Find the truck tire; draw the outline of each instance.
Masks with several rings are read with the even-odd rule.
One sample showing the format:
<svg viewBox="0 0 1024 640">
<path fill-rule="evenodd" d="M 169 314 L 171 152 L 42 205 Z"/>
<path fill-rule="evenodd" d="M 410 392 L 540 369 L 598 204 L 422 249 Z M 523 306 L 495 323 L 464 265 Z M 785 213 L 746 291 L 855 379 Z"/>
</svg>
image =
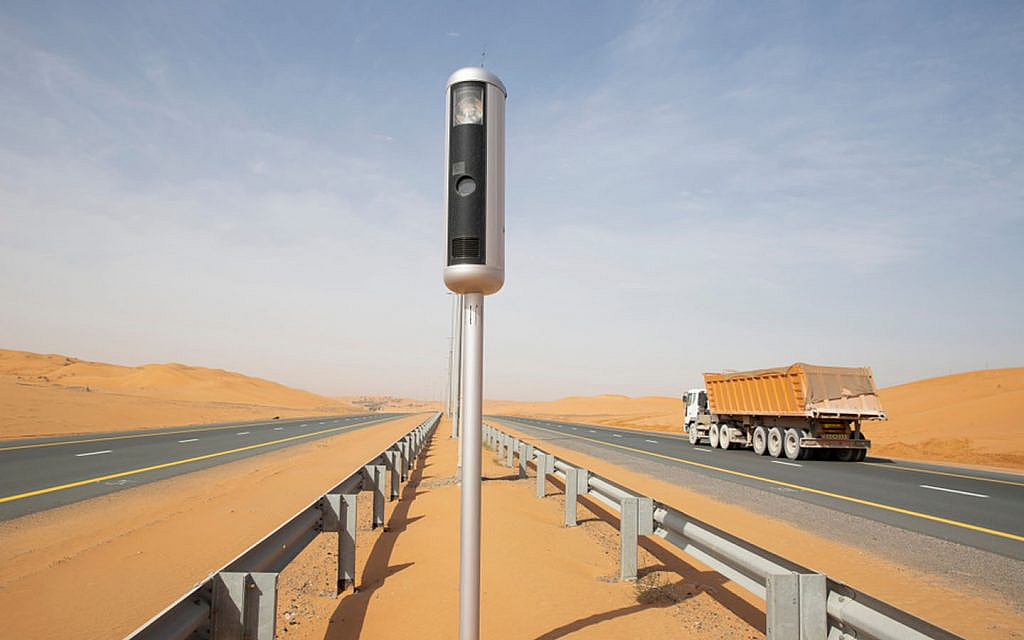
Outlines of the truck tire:
<svg viewBox="0 0 1024 640">
<path fill-rule="evenodd" d="M 834 454 L 835 460 L 843 462 L 852 462 L 856 461 L 857 453 L 860 450 L 854 449 L 837 449 Z"/>
<path fill-rule="evenodd" d="M 853 461 L 856 462 L 861 462 L 865 460 L 867 455 L 868 451 L 867 449 L 855 449 L 856 455 Z"/>
<path fill-rule="evenodd" d="M 690 444 L 695 446 L 700 443 L 700 439 L 697 426 L 696 424 L 692 424 L 687 427 L 688 440 Z"/>
<path fill-rule="evenodd" d="M 781 457 L 783 454 L 783 435 L 782 430 L 777 427 L 773 427 L 768 431 L 767 446 L 769 455 L 776 457 Z"/>
<path fill-rule="evenodd" d="M 792 460 L 802 459 L 805 455 L 805 450 L 800 445 L 800 440 L 801 436 L 800 432 L 795 429 L 787 429 L 784 434 L 783 439 L 785 456 Z"/>
<path fill-rule="evenodd" d="M 767 433 L 764 427 L 758 426 L 754 430 L 752 438 L 753 452 L 758 455 L 765 455 L 767 452 Z"/>
<path fill-rule="evenodd" d="M 732 444 L 730 438 L 730 427 L 727 425 L 720 425 L 719 432 L 719 445 L 721 449 L 725 450 L 729 450 Z"/>
<path fill-rule="evenodd" d="M 711 424 L 709 431 L 709 444 L 712 449 L 718 448 L 719 444 L 719 424 Z"/>
</svg>

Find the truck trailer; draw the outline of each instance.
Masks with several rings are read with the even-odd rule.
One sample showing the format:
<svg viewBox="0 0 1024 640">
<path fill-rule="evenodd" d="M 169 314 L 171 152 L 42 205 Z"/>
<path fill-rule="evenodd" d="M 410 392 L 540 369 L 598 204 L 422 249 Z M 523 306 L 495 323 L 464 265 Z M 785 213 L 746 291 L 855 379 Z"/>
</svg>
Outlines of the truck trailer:
<svg viewBox="0 0 1024 640">
<path fill-rule="evenodd" d="M 871 445 L 861 431 L 862 421 L 885 419 L 870 368 L 829 367 L 797 363 L 792 366 L 743 372 L 703 374 L 705 389 L 691 389 L 685 396 L 684 430 L 693 446 L 706 442 L 714 449 L 749 448 L 757 454 L 788 458 L 794 460 L 816 457 L 844 461 L 862 461 Z"/>
</svg>

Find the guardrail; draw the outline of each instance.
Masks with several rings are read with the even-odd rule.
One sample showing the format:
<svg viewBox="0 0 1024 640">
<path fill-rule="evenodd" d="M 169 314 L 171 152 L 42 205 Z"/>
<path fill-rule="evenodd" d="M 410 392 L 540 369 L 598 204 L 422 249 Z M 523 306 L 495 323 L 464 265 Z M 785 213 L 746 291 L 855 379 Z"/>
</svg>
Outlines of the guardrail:
<svg viewBox="0 0 1024 640">
<path fill-rule="evenodd" d="M 356 512 L 358 494 L 363 490 L 373 491 L 372 528 L 383 526 L 386 488 L 392 501 L 398 500 L 401 483 L 406 481 L 424 445 L 438 424 L 441 414 L 437 413 L 408 432 L 290 519 L 219 570 L 210 575 L 162 612 L 127 636 L 127 640 L 236 640 L 274 640 L 276 618 L 276 593 L 278 573 L 321 532 L 338 532 L 337 565 L 337 594 L 355 584 Z"/>
<path fill-rule="evenodd" d="M 529 463 L 536 467 L 536 495 L 545 497 L 547 475 L 562 479 L 565 493 L 564 526 L 577 525 L 577 502 L 582 496 L 596 500 L 619 514 L 620 552 L 620 579 L 636 580 L 639 536 L 659 536 L 766 602 L 766 630 L 768 640 L 963 640 L 958 636 L 855 589 L 776 555 L 661 502 L 602 477 L 485 422 L 482 439 L 484 446 L 491 447 L 509 468 L 518 457 L 518 476 L 525 479 Z"/>
</svg>

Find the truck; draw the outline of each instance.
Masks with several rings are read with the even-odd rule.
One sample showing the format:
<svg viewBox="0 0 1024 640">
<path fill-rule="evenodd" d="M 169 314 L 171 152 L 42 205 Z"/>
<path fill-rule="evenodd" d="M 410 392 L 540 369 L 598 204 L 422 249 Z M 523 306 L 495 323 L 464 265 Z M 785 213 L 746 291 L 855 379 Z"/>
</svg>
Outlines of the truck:
<svg viewBox="0 0 1024 640">
<path fill-rule="evenodd" d="M 886 419 L 870 368 L 836 367 L 797 363 L 790 366 L 742 372 L 703 373 L 705 388 L 689 390 L 683 398 L 685 405 L 683 430 L 692 445 L 702 445 L 705 441 L 714 449 L 750 448 L 756 454 L 798 460 L 812 457 L 856 462 L 864 460 L 872 443 L 862 433 L 862 421 Z"/>
</svg>

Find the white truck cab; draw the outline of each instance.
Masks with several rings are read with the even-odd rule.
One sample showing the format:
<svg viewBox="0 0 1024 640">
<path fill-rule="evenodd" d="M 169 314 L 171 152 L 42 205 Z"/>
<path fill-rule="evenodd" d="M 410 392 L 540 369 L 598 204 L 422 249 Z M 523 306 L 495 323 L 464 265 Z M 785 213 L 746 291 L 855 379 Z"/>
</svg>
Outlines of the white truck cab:
<svg viewBox="0 0 1024 640">
<path fill-rule="evenodd" d="M 708 402 L 706 389 L 702 388 L 689 389 L 686 394 L 682 397 L 685 406 L 683 432 L 689 434 L 691 443 L 697 444 L 699 436 L 696 425 L 701 423 L 707 426 L 710 422 L 710 415 L 708 411 Z"/>
</svg>

